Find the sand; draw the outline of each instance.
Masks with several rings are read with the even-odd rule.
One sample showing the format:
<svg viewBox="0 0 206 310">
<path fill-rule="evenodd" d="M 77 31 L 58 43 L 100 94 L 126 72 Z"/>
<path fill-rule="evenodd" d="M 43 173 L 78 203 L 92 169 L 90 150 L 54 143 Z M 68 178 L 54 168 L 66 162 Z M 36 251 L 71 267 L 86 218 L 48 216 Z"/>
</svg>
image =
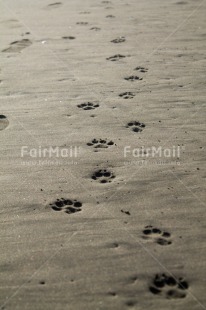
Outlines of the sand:
<svg viewBox="0 0 206 310">
<path fill-rule="evenodd" d="M 0 295 L 0 309 L 72 309 L 104 310 L 111 309 L 191 310 L 206 309 L 205 280 L 205 165 L 205 88 L 206 41 L 205 20 L 206 2 L 199 0 L 155 0 L 117 0 L 107 1 L 87 0 L 53 1 L 1 0 L 0 28 L 1 34 L 0 87 L 1 195 L 0 210 L 1 214 Z M 53 152 L 51 158 L 41 154 L 52 147 Z M 164 154 L 160 157 L 160 148 Z"/>
</svg>

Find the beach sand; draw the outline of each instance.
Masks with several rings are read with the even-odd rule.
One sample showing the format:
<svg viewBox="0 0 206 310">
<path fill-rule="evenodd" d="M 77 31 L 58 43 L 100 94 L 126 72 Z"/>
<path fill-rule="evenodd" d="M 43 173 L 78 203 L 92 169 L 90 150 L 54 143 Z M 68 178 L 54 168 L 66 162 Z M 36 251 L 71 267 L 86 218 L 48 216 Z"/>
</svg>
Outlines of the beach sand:
<svg viewBox="0 0 206 310">
<path fill-rule="evenodd" d="M 0 35 L 1 56 L 0 61 L 0 147 L 1 153 L 0 170 L 1 199 L 0 204 L 1 221 L 0 232 L 0 309 L 29 309 L 33 310 L 60 309 L 117 310 L 121 309 L 154 310 L 193 310 L 206 309 L 205 281 L 205 165 L 205 94 L 206 37 L 205 22 L 206 1 L 118 0 L 107 1 L 87 0 L 53 1 L 1 0 Z"/>
</svg>

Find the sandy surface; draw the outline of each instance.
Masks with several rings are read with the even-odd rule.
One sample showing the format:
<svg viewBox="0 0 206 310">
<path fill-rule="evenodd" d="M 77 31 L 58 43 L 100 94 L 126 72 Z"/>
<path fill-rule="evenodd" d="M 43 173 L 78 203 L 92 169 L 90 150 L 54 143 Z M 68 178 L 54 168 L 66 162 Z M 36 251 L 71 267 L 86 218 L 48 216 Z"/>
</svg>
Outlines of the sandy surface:
<svg viewBox="0 0 206 310">
<path fill-rule="evenodd" d="M 104 310 L 111 309 L 191 310 L 206 309 L 205 279 L 205 172 L 204 168 L 205 148 L 205 98 L 206 32 L 205 23 L 206 1 L 196 0 L 177 1 L 173 0 L 115 0 L 109 1 L 87 0 L 62 0 L 56 3 L 48 0 L 1 0 L 0 5 L 0 45 L 1 49 L 0 70 L 0 148 L 1 152 L 0 171 L 1 198 L 0 205 L 1 220 L 0 231 L 0 309 L 72 309 Z M 180 151 L 172 157 L 154 157 L 143 149 L 141 158 L 132 156 L 132 149 L 157 147 L 168 149 L 179 147 Z M 35 158 L 27 151 L 31 149 L 43 150 L 51 147 L 72 151 L 69 157 Z M 124 158 L 124 147 L 130 150 Z M 93 139 L 105 139 L 91 143 Z"/>
</svg>

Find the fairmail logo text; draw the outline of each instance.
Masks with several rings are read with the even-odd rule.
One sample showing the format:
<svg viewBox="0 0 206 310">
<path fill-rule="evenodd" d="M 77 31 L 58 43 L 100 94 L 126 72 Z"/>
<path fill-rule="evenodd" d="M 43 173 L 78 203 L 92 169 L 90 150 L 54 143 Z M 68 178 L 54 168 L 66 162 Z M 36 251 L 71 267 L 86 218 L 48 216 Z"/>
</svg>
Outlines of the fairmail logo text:
<svg viewBox="0 0 206 310">
<path fill-rule="evenodd" d="M 127 156 L 132 156 L 136 158 L 150 157 L 154 158 L 155 157 L 174 158 L 180 158 L 183 147 L 179 146 L 173 146 L 170 148 L 157 147 L 151 146 L 153 147 L 145 148 L 144 146 L 139 148 L 133 148 L 130 146 L 125 146 L 124 149 L 124 158 L 129 157 Z"/>
<path fill-rule="evenodd" d="M 32 158 L 54 158 L 52 157 L 61 158 L 77 158 L 80 153 L 80 147 L 75 146 L 65 147 L 64 148 L 60 147 L 55 147 L 51 146 L 46 148 L 44 148 L 40 146 L 36 148 L 30 148 L 27 146 L 23 146 L 21 149 L 21 156 L 22 158 L 26 156 L 28 157 L 28 156 Z"/>
</svg>

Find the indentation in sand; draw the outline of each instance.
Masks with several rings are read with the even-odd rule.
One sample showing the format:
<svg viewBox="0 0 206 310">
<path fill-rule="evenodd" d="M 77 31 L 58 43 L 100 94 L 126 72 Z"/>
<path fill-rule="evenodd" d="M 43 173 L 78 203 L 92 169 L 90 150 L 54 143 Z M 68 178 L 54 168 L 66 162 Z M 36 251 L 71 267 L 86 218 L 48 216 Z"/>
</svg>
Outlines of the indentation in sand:
<svg viewBox="0 0 206 310">
<path fill-rule="evenodd" d="M 54 2 L 56 3 L 52 3 L 48 5 L 48 7 L 55 8 L 56 8 L 62 5 L 62 3 L 60 2 Z"/>
<path fill-rule="evenodd" d="M 107 183 L 113 181 L 111 180 L 115 178 L 115 175 L 110 171 L 106 169 L 102 169 L 98 170 L 93 173 L 91 178 L 94 180 L 98 181 L 100 183 Z"/>
<path fill-rule="evenodd" d="M 131 99 L 135 97 L 135 94 L 132 92 L 125 92 L 120 94 L 119 93 L 119 97 L 123 98 L 124 99 Z"/>
<path fill-rule="evenodd" d="M 146 73 L 148 70 L 149 69 L 139 66 L 134 69 L 134 70 L 138 71 L 142 73 Z"/>
<path fill-rule="evenodd" d="M 8 52 L 12 53 L 12 52 L 16 53 L 14 52 L 19 52 L 25 48 L 31 45 L 33 43 L 28 39 L 23 39 L 19 41 L 15 41 L 9 44 L 11 45 L 7 48 L 1 51 L 4 52 Z"/>
<path fill-rule="evenodd" d="M 117 38 L 112 40 L 111 42 L 114 43 L 121 43 L 126 41 L 125 37 L 121 36 Z"/>
<path fill-rule="evenodd" d="M 172 244 L 171 238 L 171 234 L 169 232 L 160 230 L 159 228 L 156 228 L 150 225 L 148 227 L 147 225 L 143 231 L 143 236 L 141 236 L 145 239 L 149 239 L 153 240 L 160 245 L 168 245 Z"/>
<path fill-rule="evenodd" d="M 132 121 L 128 123 L 126 127 L 126 128 L 130 128 L 133 130 L 131 131 L 138 132 L 142 132 L 143 128 L 147 127 L 146 126 L 145 124 L 138 121 Z"/>
<path fill-rule="evenodd" d="M 170 275 L 164 274 L 156 274 L 151 283 L 149 287 L 150 292 L 155 295 L 159 294 L 169 299 L 174 299 L 185 298 L 187 295 L 187 289 L 189 288 L 189 284 L 188 283 L 183 277 L 179 277 L 177 278 Z"/>
<path fill-rule="evenodd" d="M 0 131 L 6 129 L 8 127 L 9 123 L 9 122 L 6 116 L 4 115 L 0 115 Z"/>
<path fill-rule="evenodd" d="M 127 57 L 125 56 L 120 54 L 116 54 L 116 55 L 106 58 L 107 60 L 114 61 L 118 61 L 123 58 Z"/>
<path fill-rule="evenodd" d="M 86 144 L 89 146 L 93 146 L 95 148 L 107 148 L 115 144 L 114 143 L 114 142 L 110 140 L 109 142 L 107 139 L 94 139 L 90 142 Z"/>
<path fill-rule="evenodd" d="M 62 199 L 58 199 L 54 202 L 50 204 L 50 207 L 55 211 L 63 211 L 68 214 L 77 213 L 75 212 L 80 212 L 82 207 L 82 203 L 80 201 L 68 199 L 60 198 Z"/>
<path fill-rule="evenodd" d="M 124 78 L 125 80 L 133 82 L 137 80 L 142 80 L 144 79 L 137 76 L 132 76 L 134 75 L 130 76 Z"/>
<path fill-rule="evenodd" d="M 98 105 L 100 104 L 88 102 L 86 103 L 84 103 L 77 105 L 77 107 L 82 109 L 85 110 L 92 110 L 100 106 Z"/>
</svg>

